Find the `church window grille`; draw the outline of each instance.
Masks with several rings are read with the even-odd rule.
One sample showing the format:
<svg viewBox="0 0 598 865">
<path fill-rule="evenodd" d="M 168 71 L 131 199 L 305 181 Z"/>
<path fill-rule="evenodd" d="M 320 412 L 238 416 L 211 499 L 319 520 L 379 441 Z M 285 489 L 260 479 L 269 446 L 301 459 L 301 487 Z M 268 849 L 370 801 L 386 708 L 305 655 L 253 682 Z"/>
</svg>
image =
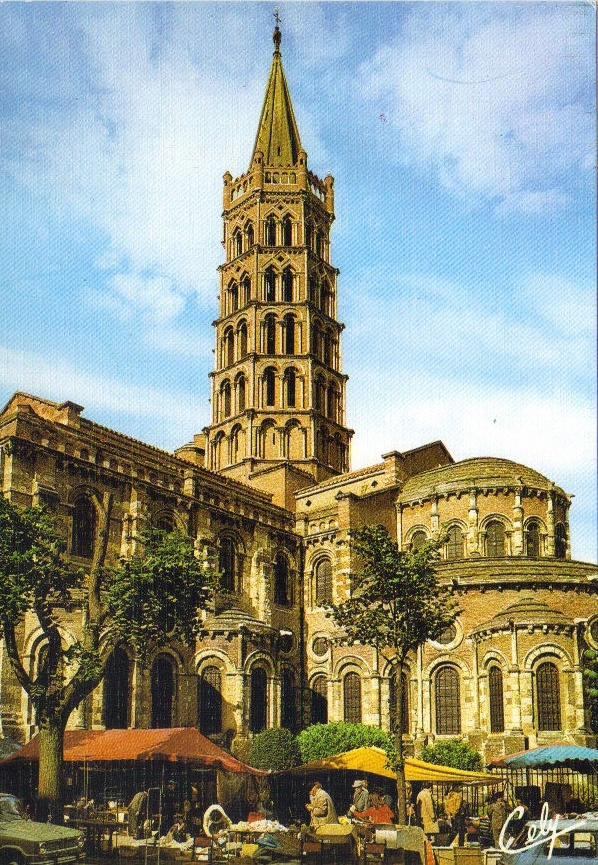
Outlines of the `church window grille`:
<svg viewBox="0 0 598 865">
<path fill-rule="evenodd" d="M 315 571 L 315 597 L 316 605 L 321 606 L 332 602 L 332 564 L 329 558 L 326 557 L 318 560 Z"/>
<path fill-rule="evenodd" d="M 72 535 L 72 555 L 84 558 L 92 558 L 94 549 L 95 524 L 96 520 L 95 509 L 91 500 L 88 497 L 84 496 L 78 498 L 75 502 L 73 510 Z"/>
<path fill-rule="evenodd" d="M 173 713 L 176 688 L 176 675 L 172 659 L 165 655 L 160 655 L 153 661 L 151 672 L 151 697 L 152 701 L 151 714 L 151 728 L 169 728 L 173 726 Z"/>
<path fill-rule="evenodd" d="M 562 523 L 558 523 L 555 528 L 555 557 L 561 559 L 566 559 L 566 552 L 567 542 L 565 529 Z"/>
<path fill-rule="evenodd" d="M 231 537 L 225 536 L 220 539 L 219 550 L 219 570 L 221 574 L 221 587 L 224 591 L 233 592 L 237 590 L 236 582 L 237 554 L 234 541 Z"/>
<path fill-rule="evenodd" d="M 487 525 L 486 546 L 486 552 L 488 557 L 505 557 L 505 534 L 503 524 L 499 521 L 492 521 Z"/>
<path fill-rule="evenodd" d="M 239 324 L 238 333 L 238 339 L 239 357 L 242 358 L 247 355 L 247 325 L 245 321 L 243 321 Z"/>
<path fill-rule="evenodd" d="M 291 606 L 293 601 L 292 594 L 292 583 L 288 560 L 283 553 L 278 553 L 275 558 L 274 571 L 274 604 L 281 606 Z"/>
<path fill-rule="evenodd" d="M 286 315 L 284 321 L 285 354 L 292 355 L 295 353 L 295 319 L 293 315 Z"/>
<path fill-rule="evenodd" d="M 453 560 L 461 558 L 463 554 L 463 544 L 461 528 L 458 526 L 451 526 L 448 530 L 445 550 L 446 560 Z"/>
<path fill-rule="evenodd" d="M 266 354 L 270 355 L 274 355 L 276 350 L 276 319 L 274 314 L 268 314 L 265 319 L 265 342 Z"/>
<path fill-rule="evenodd" d="M 540 543 L 539 524 L 535 521 L 530 521 L 527 526 L 526 535 L 526 556 L 535 558 L 539 557 Z"/>
<path fill-rule="evenodd" d="M 443 666 L 438 669 L 435 678 L 435 694 L 436 734 L 441 735 L 460 735 L 461 731 L 460 696 L 460 688 L 459 675 L 453 667 Z"/>
<path fill-rule="evenodd" d="M 214 665 L 204 667 L 198 679 L 198 726 L 201 733 L 207 735 L 220 733 L 222 729 L 222 687 L 220 670 Z"/>
<path fill-rule="evenodd" d="M 500 733 L 504 732 L 504 709 L 503 686 L 503 677 L 501 669 L 496 664 L 490 667 L 488 679 L 489 687 L 490 728 L 491 733 Z"/>
<path fill-rule="evenodd" d="M 561 729 L 561 717 L 559 671 L 555 664 L 547 661 L 539 665 L 536 672 L 537 722 L 539 731 L 555 731 Z"/>
<path fill-rule="evenodd" d="M 442 632 L 436 641 L 437 642 L 442 645 L 445 646 L 449 645 L 454 642 L 457 636 L 457 628 L 454 622 L 446 627 Z"/>
<path fill-rule="evenodd" d="M 282 670 L 281 681 L 281 726 L 293 732 L 295 731 L 297 724 L 295 676 L 292 670 L 286 668 Z"/>
<path fill-rule="evenodd" d="M 411 547 L 412 551 L 416 551 L 421 549 L 427 541 L 427 537 L 424 531 L 419 530 L 419 531 L 414 532 L 411 538 Z"/>
<path fill-rule="evenodd" d="M 285 216 L 282 222 L 282 236 L 283 246 L 288 247 L 292 245 L 292 224 L 291 220 L 289 216 Z"/>
<path fill-rule="evenodd" d="M 128 656 L 123 646 L 117 646 L 113 652 L 106 666 L 104 680 L 104 693 L 103 722 L 106 729 L 128 729 L 130 708 L 129 673 L 130 665 Z"/>
<path fill-rule="evenodd" d="M 244 411 L 246 407 L 246 382 L 243 374 L 237 378 L 237 395 L 238 411 L 239 413 Z"/>
<path fill-rule="evenodd" d="M 273 217 L 271 216 L 266 220 L 265 229 L 265 246 L 276 246 L 276 223 Z"/>
<path fill-rule="evenodd" d="M 361 680 L 357 672 L 350 672 L 345 675 L 343 685 L 343 697 L 344 721 L 348 723 L 362 723 L 361 691 Z"/>
<path fill-rule="evenodd" d="M 264 373 L 265 395 L 265 404 L 268 406 L 274 406 L 275 402 L 275 372 L 273 368 L 267 368 Z"/>
<path fill-rule="evenodd" d="M 269 267 L 264 274 L 264 294 L 266 302 L 275 302 L 275 295 L 276 275 L 273 268 Z"/>
<path fill-rule="evenodd" d="M 251 675 L 250 692 L 250 707 L 249 728 L 251 733 L 258 733 L 265 729 L 267 724 L 267 680 L 266 671 L 261 667 L 255 667 L 252 671 Z"/>
<path fill-rule="evenodd" d="M 328 723 L 328 685 L 326 676 L 322 674 L 315 677 L 312 682 L 311 689 L 311 723 L 314 724 L 320 723 L 324 724 Z"/>
<path fill-rule="evenodd" d="M 288 407 L 293 408 L 296 406 L 296 374 L 294 369 L 288 369 L 285 374 L 286 403 Z"/>
<path fill-rule="evenodd" d="M 293 302 L 293 285 L 294 277 L 293 272 L 290 267 L 286 267 L 283 272 L 282 277 L 282 284 L 283 302 Z"/>
<path fill-rule="evenodd" d="M 314 654 L 320 658 L 324 656 L 328 653 L 329 649 L 329 643 L 327 638 L 322 636 L 314 638 L 312 645 L 312 650 Z"/>
<path fill-rule="evenodd" d="M 391 671 L 389 682 L 389 707 L 390 727 L 391 733 L 396 731 L 399 723 L 398 712 L 398 707 L 394 671 Z M 402 734 L 409 734 L 409 685 L 408 678 L 405 672 L 401 672 L 402 690 Z"/>
</svg>

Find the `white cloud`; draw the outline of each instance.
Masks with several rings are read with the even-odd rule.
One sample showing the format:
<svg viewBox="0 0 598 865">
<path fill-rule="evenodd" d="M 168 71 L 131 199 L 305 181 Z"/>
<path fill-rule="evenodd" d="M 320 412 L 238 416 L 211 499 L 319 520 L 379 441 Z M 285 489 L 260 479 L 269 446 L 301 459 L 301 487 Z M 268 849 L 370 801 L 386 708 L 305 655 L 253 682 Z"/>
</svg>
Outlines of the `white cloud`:
<svg viewBox="0 0 598 865">
<path fill-rule="evenodd" d="M 361 96 L 376 101 L 399 134 L 398 159 L 434 172 L 446 188 L 475 200 L 491 200 L 505 212 L 543 213 L 565 206 L 569 200 L 566 174 L 583 171 L 594 151 L 594 127 L 592 69 L 594 22 L 592 7 L 579 4 L 460 4 L 417 4 L 400 38 L 378 50 L 372 62 L 362 65 Z"/>
</svg>

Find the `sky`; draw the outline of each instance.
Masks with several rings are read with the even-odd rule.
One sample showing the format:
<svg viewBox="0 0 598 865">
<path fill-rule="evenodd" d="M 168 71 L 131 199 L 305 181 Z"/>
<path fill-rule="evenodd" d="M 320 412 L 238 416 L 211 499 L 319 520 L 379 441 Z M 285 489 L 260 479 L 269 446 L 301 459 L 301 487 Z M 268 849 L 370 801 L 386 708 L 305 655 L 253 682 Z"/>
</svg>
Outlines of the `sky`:
<svg viewBox="0 0 598 865">
<path fill-rule="evenodd" d="M 496 455 L 532 466 L 575 496 L 571 512 L 572 555 L 575 559 L 596 561 L 596 373 L 595 12 L 589 2 L 397 2 L 280 2 L 283 62 L 309 167 L 319 176 L 334 175 L 336 219 L 330 260 L 339 268 L 339 316 L 345 324 L 342 347 L 347 384 L 347 424 L 354 429 L 352 468 L 379 462 L 381 454 L 441 439 L 455 459 Z M 274 4 L 234 2 L 2 2 L 0 6 L 1 239 L 0 404 L 16 390 L 85 406 L 85 417 L 167 450 L 181 446 L 210 422 L 209 372 L 212 368 L 221 243 L 222 176 L 227 169 L 237 178 L 249 165 L 271 60 Z"/>
</svg>

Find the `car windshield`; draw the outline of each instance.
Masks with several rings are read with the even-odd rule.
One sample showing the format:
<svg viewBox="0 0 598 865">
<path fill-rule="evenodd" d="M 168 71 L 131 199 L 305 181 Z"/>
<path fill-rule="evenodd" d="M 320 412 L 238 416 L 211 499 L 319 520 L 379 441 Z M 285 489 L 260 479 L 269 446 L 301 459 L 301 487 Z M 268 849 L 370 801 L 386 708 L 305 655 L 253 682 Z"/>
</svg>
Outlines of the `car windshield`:
<svg viewBox="0 0 598 865">
<path fill-rule="evenodd" d="M 22 819 L 24 815 L 20 801 L 16 798 L 11 796 L 0 797 L 0 819 L 7 820 Z"/>
</svg>

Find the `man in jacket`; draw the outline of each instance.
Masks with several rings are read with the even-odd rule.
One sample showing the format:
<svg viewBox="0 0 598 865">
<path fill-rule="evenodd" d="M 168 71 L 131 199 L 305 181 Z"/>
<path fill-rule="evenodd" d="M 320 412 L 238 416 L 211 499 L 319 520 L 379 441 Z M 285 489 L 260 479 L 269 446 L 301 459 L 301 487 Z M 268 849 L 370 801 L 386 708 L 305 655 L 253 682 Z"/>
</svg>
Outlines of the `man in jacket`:
<svg viewBox="0 0 598 865">
<path fill-rule="evenodd" d="M 310 813 L 310 825 L 313 830 L 321 825 L 332 824 L 338 823 L 338 819 L 334 804 L 328 793 L 324 791 L 320 782 L 315 782 L 309 793 L 310 801 L 305 807 Z"/>
</svg>

